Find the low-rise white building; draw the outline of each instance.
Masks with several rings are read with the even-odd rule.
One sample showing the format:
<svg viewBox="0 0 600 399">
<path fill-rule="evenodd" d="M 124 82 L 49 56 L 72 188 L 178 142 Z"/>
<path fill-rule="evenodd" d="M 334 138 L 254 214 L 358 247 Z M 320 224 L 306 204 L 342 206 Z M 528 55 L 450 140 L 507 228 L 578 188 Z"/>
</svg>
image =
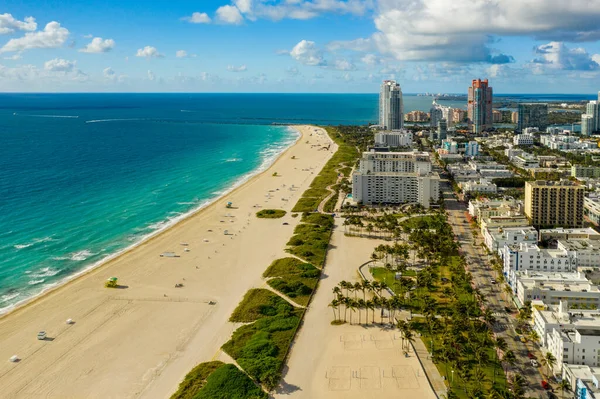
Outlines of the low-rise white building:
<svg viewBox="0 0 600 399">
<path fill-rule="evenodd" d="M 520 201 L 510 197 L 507 198 L 498 200 L 480 199 L 470 200 L 468 207 L 469 214 L 474 217 L 479 221 L 494 216 L 506 216 L 523 215 L 523 203 Z"/>
<path fill-rule="evenodd" d="M 538 235 L 537 231 L 533 226 L 525 226 L 511 227 L 505 227 L 487 228 L 484 232 L 483 236 L 486 247 L 493 253 L 496 253 L 502 256 L 502 250 L 506 244 L 519 244 L 521 243 L 536 244 Z"/>
<path fill-rule="evenodd" d="M 561 300 L 567 300 L 571 306 L 576 305 L 580 307 L 592 309 L 600 307 L 600 291 L 597 286 L 587 279 L 583 273 L 579 272 L 545 273 L 526 270 L 515 272 L 515 283 L 513 291 L 521 306 L 528 301 L 541 301 L 546 305 L 559 305 Z"/>
<path fill-rule="evenodd" d="M 484 193 L 497 193 L 497 185 L 493 183 L 487 179 L 482 178 L 478 181 L 471 181 L 460 183 L 461 188 L 464 193 L 471 193 L 475 192 Z"/>
<path fill-rule="evenodd" d="M 600 367 L 592 367 L 587 365 L 567 364 L 563 364 L 562 378 L 568 380 L 576 399 L 595 399 L 600 398 Z"/>
<path fill-rule="evenodd" d="M 576 240 L 558 240 L 557 249 L 570 253 L 575 254 L 577 270 L 583 271 L 588 270 L 596 270 L 600 268 L 600 241 L 587 239 L 580 239 Z"/>
<path fill-rule="evenodd" d="M 514 136 L 513 140 L 513 144 L 516 145 L 528 146 L 534 144 L 534 136 L 530 134 L 518 134 Z"/>
<path fill-rule="evenodd" d="M 519 243 L 521 244 L 510 245 L 506 244 L 502 251 L 502 257 L 504 265 L 503 270 L 509 285 L 514 289 L 516 277 L 516 272 L 527 270 L 539 272 L 571 272 L 577 270 L 577 262 L 576 253 L 567 251 L 563 249 L 550 249 L 540 248 L 537 244 Z"/>
<path fill-rule="evenodd" d="M 584 215 L 592 222 L 597 225 L 600 225 L 600 196 L 590 196 L 584 198 Z"/>
<path fill-rule="evenodd" d="M 386 146 L 394 148 L 403 147 L 408 147 L 412 146 L 413 142 L 413 133 L 409 131 L 405 130 L 394 130 L 390 131 L 384 131 L 375 133 L 375 146 Z"/>
<path fill-rule="evenodd" d="M 566 330 L 578 328 L 587 329 L 600 329 L 600 311 L 596 310 L 576 309 L 569 309 L 568 301 L 561 301 L 559 305 L 537 306 L 532 306 L 532 316 L 533 330 L 537 333 L 540 338 L 541 346 L 548 348 L 548 334 L 555 329 L 561 330 L 566 329 Z M 600 339 L 598 343 L 600 346 Z"/>
<path fill-rule="evenodd" d="M 517 166 L 521 168 L 535 168 L 539 167 L 539 160 L 535 157 L 531 155 L 525 153 L 519 156 L 513 157 L 512 162 Z"/>
<path fill-rule="evenodd" d="M 553 239 L 558 240 L 580 240 L 585 239 L 596 240 L 600 240 L 600 234 L 595 230 L 591 228 L 566 228 L 558 227 L 560 228 L 546 229 L 539 229 L 539 241 L 545 241 Z"/>
<path fill-rule="evenodd" d="M 594 366 L 600 366 L 600 331 L 600 327 L 595 328 L 591 328 L 553 329 L 548 335 L 547 350 L 553 354 L 556 360 L 555 370 L 562 370 L 564 364 L 572 364 Z"/>
</svg>

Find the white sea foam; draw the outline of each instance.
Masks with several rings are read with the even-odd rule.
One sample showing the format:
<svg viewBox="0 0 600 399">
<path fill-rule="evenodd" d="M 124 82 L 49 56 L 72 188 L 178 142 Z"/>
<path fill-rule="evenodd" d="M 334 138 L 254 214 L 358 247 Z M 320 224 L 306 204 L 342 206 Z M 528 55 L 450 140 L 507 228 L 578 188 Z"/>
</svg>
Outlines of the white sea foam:
<svg viewBox="0 0 600 399">
<path fill-rule="evenodd" d="M 240 162 L 244 160 L 241 158 L 228 158 L 230 159 L 225 159 L 224 163 L 225 162 Z"/>
<path fill-rule="evenodd" d="M 27 115 L 32 117 L 49 118 L 59 118 L 76 119 L 80 117 L 78 116 L 60 115 Z"/>
<path fill-rule="evenodd" d="M 61 270 L 51 268 L 49 267 L 45 267 L 33 273 L 27 273 L 30 277 L 34 278 L 38 278 L 51 277 L 59 273 L 60 271 Z"/>
<path fill-rule="evenodd" d="M 96 123 L 107 122 L 126 121 L 139 121 L 144 119 L 138 118 L 123 118 L 121 119 L 107 119 L 93 120 L 89 120 L 84 123 Z"/>
<path fill-rule="evenodd" d="M 39 280 L 30 280 L 28 283 L 28 285 L 36 285 L 44 282 L 46 280 L 42 279 L 37 279 Z"/>
<path fill-rule="evenodd" d="M 175 225 L 179 222 L 188 218 L 237 188 L 254 176 L 266 170 L 285 150 L 298 141 L 302 134 L 290 126 L 288 130 L 294 134 L 292 138 L 277 146 L 278 151 L 261 154 L 263 161 L 259 167 L 253 171 L 241 177 L 227 189 L 223 191 L 217 196 L 203 202 L 197 203 L 198 206 L 191 210 L 174 218 L 148 226 L 145 230 L 149 229 L 153 226 L 158 228 L 147 234 L 140 237 L 139 241 L 133 243 L 129 246 L 119 251 L 115 252 L 92 264 L 60 280 L 50 284 L 44 284 L 43 289 L 31 296 L 28 296 L 21 300 L 0 308 L 0 315 L 6 313 L 63 284 L 78 277 L 119 256 L 137 247 L 149 239 L 159 234 L 163 231 Z M 30 274 L 34 278 L 45 277 L 37 274 Z M 60 271 L 56 271 L 53 275 Z"/>
<path fill-rule="evenodd" d="M 22 249 L 30 247 L 37 244 L 51 241 L 54 239 L 51 237 L 45 237 L 43 238 L 38 238 L 31 241 L 33 242 L 22 244 L 20 244 L 14 245 L 15 250 L 16 249 Z"/>
<path fill-rule="evenodd" d="M 21 294 L 17 292 L 12 292 L 14 293 L 11 293 L 0 296 L 0 303 L 4 303 L 16 298 Z"/>
<path fill-rule="evenodd" d="M 85 260 L 91 256 L 96 255 L 96 254 L 86 249 L 86 250 L 79 251 L 72 254 L 71 255 L 70 259 L 73 261 L 83 261 Z"/>
</svg>

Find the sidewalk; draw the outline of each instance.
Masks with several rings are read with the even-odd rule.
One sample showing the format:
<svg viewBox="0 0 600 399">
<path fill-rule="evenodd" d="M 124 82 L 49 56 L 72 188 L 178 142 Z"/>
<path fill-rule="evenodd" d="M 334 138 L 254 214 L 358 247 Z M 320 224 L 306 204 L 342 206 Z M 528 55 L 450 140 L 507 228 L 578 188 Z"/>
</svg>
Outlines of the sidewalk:
<svg viewBox="0 0 600 399">
<path fill-rule="evenodd" d="M 419 338 L 414 341 L 413 346 L 414 353 L 416 353 L 418 359 L 425 372 L 430 385 L 438 398 L 439 398 L 447 394 L 447 388 L 445 384 L 444 379 L 439 372 L 439 371 L 429 356 L 429 354 L 422 340 Z M 374 279 L 370 271 L 369 264 L 372 262 L 367 262 L 359 267 L 358 271 L 365 280 L 373 282 Z M 388 297 L 388 298 L 394 296 L 389 288 L 388 290 L 383 292 L 383 296 Z M 399 314 L 406 320 L 409 315 L 407 312 L 403 311 Z"/>
</svg>

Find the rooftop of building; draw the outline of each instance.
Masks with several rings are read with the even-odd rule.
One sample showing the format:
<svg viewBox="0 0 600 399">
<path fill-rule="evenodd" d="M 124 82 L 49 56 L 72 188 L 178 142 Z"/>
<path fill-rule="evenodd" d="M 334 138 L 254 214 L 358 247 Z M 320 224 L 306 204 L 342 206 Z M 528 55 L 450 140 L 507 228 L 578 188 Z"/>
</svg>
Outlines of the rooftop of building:
<svg viewBox="0 0 600 399">
<path fill-rule="evenodd" d="M 430 177 L 440 179 L 439 174 L 435 172 L 421 173 L 413 172 L 415 173 L 403 172 L 379 172 L 365 171 L 363 172 L 359 170 L 355 170 L 354 174 L 358 175 L 375 176 L 380 176 L 403 177 Z"/>
<path fill-rule="evenodd" d="M 589 283 L 584 273 L 578 272 L 539 272 L 528 270 L 514 272 L 516 276 L 521 282 L 535 281 L 544 283 L 561 282 L 568 284 L 585 283 Z"/>
<path fill-rule="evenodd" d="M 584 188 L 577 183 L 567 180 L 554 181 L 548 180 L 538 180 L 536 181 L 527 181 L 526 184 L 527 185 L 534 187 L 578 187 L 582 189 Z"/>
<path fill-rule="evenodd" d="M 571 239 L 567 240 L 563 239 L 559 239 L 558 242 L 559 246 L 569 251 L 589 251 L 600 252 L 600 244 L 598 240 L 582 239 Z"/>
<path fill-rule="evenodd" d="M 564 364 L 563 367 L 568 368 L 571 373 L 574 377 L 583 381 L 589 381 L 595 378 L 600 381 L 600 367 L 594 367 L 586 365 Z"/>
<path fill-rule="evenodd" d="M 543 319 L 546 324 L 557 324 L 561 325 L 568 324 L 570 328 L 587 328 L 600 329 L 600 310 L 574 309 L 569 310 L 568 313 L 562 314 L 559 310 L 559 305 L 547 306 L 545 309 L 539 309 L 534 306 L 534 314 L 536 314 Z"/>
<path fill-rule="evenodd" d="M 538 232 L 533 226 L 526 225 L 528 226 L 521 226 L 499 227 L 491 227 L 487 229 L 489 233 L 493 236 L 500 236 L 506 233 L 511 232 L 518 232 L 522 233 L 526 235 L 533 234 L 537 240 Z"/>
<path fill-rule="evenodd" d="M 539 229 L 540 235 L 555 234 L 566 235 L 573 234 L 582 235 L 580 234 L 586 235 L 584 234 L 595 236 L 600 236 L 600 235 L 597 231 L 590 227 L 584 228 L 568 228 L 556 227 L 558 228 L 546 229 Z"/>
<path fill-rule="evenodd" d="M 505 247 L 508 247 L 511 252 L 526 252 L 524 253 L 532 252 L 536 252 L 543 253 L 545 257 L 560 258 L 568 258 L 564 250 L 558 249 L 553 249 L 541 248 L 536 244 L 522 242 L 515 244 L 505 244 Z"/>
</svg>

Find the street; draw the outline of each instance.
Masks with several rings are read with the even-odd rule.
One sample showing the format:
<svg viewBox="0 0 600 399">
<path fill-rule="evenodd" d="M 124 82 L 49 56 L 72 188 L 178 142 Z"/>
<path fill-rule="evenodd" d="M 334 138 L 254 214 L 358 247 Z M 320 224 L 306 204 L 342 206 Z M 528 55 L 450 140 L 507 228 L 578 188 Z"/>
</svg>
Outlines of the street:
<svg viewBox="0 0 600 399">
<path fill-rule="evenodd" d="M 469 223 L 465 215 L 467 208 L 466 204 L 457 201 L 448 178 L 444 178 L 444 171 L 439 169 L 441 180 L 440 187 L 445 203 L 449 222 L 460 245 L 461 250 L 467 261 L 467 270 L 473 275 L 473 282 L 487 300 L 486 306 L 490 308 L 496 320 L 493 328 L 495 336 L 505 340 L 509 349 L 513 351 L 517 361 L 514 367 L 510 367 L 510 372 L 519 374 L 526 378 L 527 383 L 524 387 L 526 397 L 543 398 L 549 397 L 541 386 L 542 377 L 539 369 L 531 365 L 530 360 L 527 355 L 529 351 L 535 354 L 539 362 L 542 353 L 535 352 L 532 343 L 530 348 L 524 343 L 519 340 L 519 336 L 515 331 L 516 320 L 504 308 L 509 307 L 516 311 L 515 305 L 506 301 L 502 296 L 503 288 L 500 284 L 492 284 L 491 280 L 495 277 L 495 272 L 488 261 L 488 256 L 481 246 L 482 241 L 479 235 L 475 244 Z"/>
</svg>

